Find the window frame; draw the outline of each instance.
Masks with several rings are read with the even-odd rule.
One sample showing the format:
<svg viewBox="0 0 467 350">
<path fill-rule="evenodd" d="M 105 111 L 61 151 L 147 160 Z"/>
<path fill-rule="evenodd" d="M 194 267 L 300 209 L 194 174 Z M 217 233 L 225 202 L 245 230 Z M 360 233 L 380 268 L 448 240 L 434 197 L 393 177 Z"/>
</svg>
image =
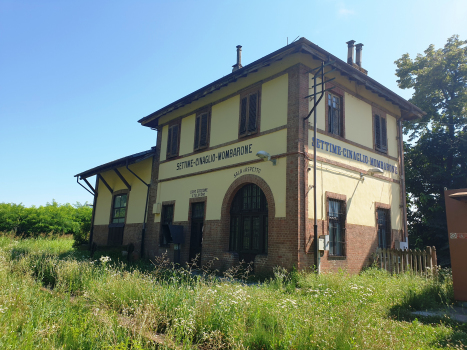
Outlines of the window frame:
<svg viewBox="0 0 467 350">
<path fill-rule="evenodd" d="M 390 205 L 377 202 L 375 204 L 375 220 L 377 247 L 378 248 L 385 249 L 392 248 L 392 238 L 391 215 L 391 209 Z M 378 214 L 379 210 L 385 210 L 387 215 L 386 220 L 387 220 L 386 225 L 386 231 L 387 229 L 386 238 L 386 247 L 381 247 L 380 245 L 379 232 L 379 216 Z"/>
<path fill-rule="evenodd" d="M 230 219 L 229 230 L 229 251 L 241 254 L 253 254 L 268 255 L 269 225 L 269 208 L 267 199 L 265 194 L 261 187 L 253 183 L 245 183 L 236 193 L 230 205 L 229 214 Z M 246 249 L 244 239 L 245 238 L 244 223 L 245 218 L 252 219 L 257 216 L 260 232 L 257 243 L 259 248 L 254 248 L 253 241 L 254 240 L 253 233 L 253 220 L 250 220 L 249 226 L 250 232 L 248 236 L 249 243 Z M 237 232 L 233 232 L 233 226 L 237 225 Z M 245 199 L 247 199 L 247 208 L 245 208 Z M 253 190 L 257 192 L 253 196 Z"/>
<path fill-rule="evenodd" d="M 196 113 L 195 120 L 194 135 L 194 139 L 193 150 L 196 151 L 203 150 L 207 148 L 209 148 L 210 141 L 211 121 L 211 110 L 210 108 L 206 108 Z M 206 136 L 206 144 L 204 145 L 200 145 L 202 130 L 201 126 L 202 124 L 202 116 L 206 114 L 207 115 Z M 198 120 L 200 120 L 199 124 L 200 126 L 198 132 L 198 136 L 197 133 L 196 127 Z M 199 141 L 197 147 L 196 143 L 196 140 L 197 136 Z"/>
<path fill-rule="evenodd" d="M 169 202 L 164 202 L 162 203 L 161 216 L 159 234 L 159 246 L 163 247 L 167 247 L 171 245 L 170 244 L 174 243 L 172 237 L 167 237 L 167 242 L 164 242 L 164 237 L 162 227 L 165 223 L 163 222 L 165 222 L 164 218 L 165 208 L 169 207 L 173 207 L 172 208 L 171 222 L 170 225 L 173 225 L 174 219 L 175 205 L 175 201 L 171 201 Z"/>
<path fill-rule="evenodd" d="M 332 201 L 337 201 L 341 203 L 341 211 L 343 215 L 341 219 L 342 226 L 341 229 L 341 234 L 343 238 L 341 241 L 342 243 L 342 255 L 336 255 L 331 253 L 331 248 L 328 252 L 328 257 L 332 259 L 345 259 L 347 256 L 346 251 L 347 253 L 347 234 L 346 230 L 347 216 L 347 205 L 346 196 L 344 195 L 330 192 L 326 192 L 326 231 L 329 236 L 329 243 L 331 247 L 330 223 L 329 202 Z"/>
<path fill-rule="evenodd" d="M 174 123 L 172 123 L 168 125 L 167 141 L 166 154 L 166 159 L 177 157 L 179 155 L 180 145 L 181 124 L 180 120 L 178 120 Z M 171 143 L 173 146 L 172 139 L 170 133 L 171 133 L 171 129 L 175 129 L 173 128 L 177 128 L 177 134 L 178 138 L 177 143 L 177 147 L 176 152 L 172 152 L 172 148 L 170 146 Z"/>
<path fill-rule="evenodd" d="M 374 150 L 384 154 L 388 154 L 388 150 L 387 123 L 387 114 L 379 108 L 372 106 L 372 122 L 373 144 Z M 377 116 L 379 119 L 379 137 L 380 145 L 378 148 L 377 141 L 377 125 L 376 120 Z M 383 146 L 383 140 L 386 143 Z"/>
<path fill-rule="evenodd" d="M 261 86 L 255 86 L 244 91 L 240 93 L 239 110 L 238 138 L 246 137 L 260 133 L 261 108 Z M 255 94 L 257 95 L 256 122 L 256 129 L 252 131 L 248 131 L 248 127 L 250 119 L 250 111 L 249 107 L 250 101 L 250 96 Z M 242 102 L 244 98 L 247 98 L 246 114 L 245 127 L 245 132 L 241 133 L 242 119 Z"/>
<path fill-rule="evenodd" d="M 127 218 L 129 203 L 130 194 L 128 190 L 120 190 L 112 192 L 112 196 L 111 209 L 110 214 L 109 225 L 117 226 L 121 226 L 125 225 Z M 123 223 L 113 223 L 114 218 L 115 200 L 117 196 L 123 196 L 121 195 L 126 195 L 127 197 L 125 209 L 125 215 Z"/>
<path fill-rule="evenodd" d="M 330 134 L 337 137 L 345 138 L 345 97 L 344 99 L 345 94 L 344 90 L 331 83 L 326 83 L 325 89 L 329 89 L 329 88 L 333 87 L 333 89 L 325 92 L 325 96 L 326 100 L 325 105 L 325 129 L 326 133 Z M 338 134 L 331 132 L 329 125 L 330 118 L 329 113 L 329 108 L 328 103 L 329 95 L 338 97 L 340 102 L 340 112 L 339 119 L 340 117 L 341 127 L 340 134 Z"/>
</svg>

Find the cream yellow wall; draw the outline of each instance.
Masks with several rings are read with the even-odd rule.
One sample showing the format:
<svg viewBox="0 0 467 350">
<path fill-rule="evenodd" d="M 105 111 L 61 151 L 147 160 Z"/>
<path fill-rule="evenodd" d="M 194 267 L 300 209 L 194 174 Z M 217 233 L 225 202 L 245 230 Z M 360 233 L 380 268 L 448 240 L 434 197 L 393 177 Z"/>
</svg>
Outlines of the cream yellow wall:
<svg viewBox="0 0 467 350">
<path fill-rule="evenodd" d="M 326 75 L 326 80 L 329 79 L 336 78 L 334 82 L 339 84 L 351 91 L 359 97 L 359 96 L 373 102 L 389 111 L 393 115 L 397 117 L 401 115 L 400 109 L 395 105 L 374 93 L 366 89 L 364 86 L 356 84 L 356 81 L 351 81 L 347 78 L 343 76 L 337 71 L 335 71 Z M 311 68 L 317 68 L 322 62 L 314 60 L 308 55 L 300 55 L 300 62 L 306 65 Z M 310 88 L 312 85 L 311 80 L 310 82 Z M 369 72 L 369 76 L 371 77 L 371 72 Z"/>
<path fill-rule="evenodd" d="M 143 223 L 144 217 L 147 191 L 147 187 L 124 167 L 118 168 L 118 170 L 131 186 L 128 199 L 126 223 Z M 97 225 L 105 225 L 109 224 L 111 212 L 111 207 L 112 195 L 103 183 L 99 180 L 98 194 L 96 206 L 95 219 L 94 223 Z M 149 158 L 140 162 L 129 165 L 129 168 L 148 184 L 151 180 L 152 158 Z M 127 189 L 125 185 L 113 170 L 101 174 L 114 192 L 115 191 Z"/>
<path fill-rule="evenodd" d="M 206 220 L 220 220 L 221 204 L 227 190 L 233 181 L 246 174 L 252 174 L 263 178 L 269 185 L 274 195 L 276 210 L 276 217 L 285 217 L 285 199 L 286 165 L 285 158 L 279 158 L 275 167 L 268 161 L 246 165 L 240 165 L 228 169 L 224 169 L 178 179 L 160 182 L 158 186 L 158 194 L 157 203 L 176 200 L 174 217 L 174 221 L 186 221 L 188 217 L 190 191 L 207 188 L 207 194 L 208 200 L 206 216 Z M 159 176 L 161 180 L 182 175 L 188 175 L 201 171 L 212 170 L 226 166 L 250 161 L 257 160 L 256 153 L 262 149 L 273 155 L 285 153 L 287 133 L 285 129 L 273 133 L 247 140 L 225 147 L 165 163 L 160 165 Z M 227 159 L 217 160 L 211 163 L 196 166 L 177 170 L 177 164 L 208 155 L 217 154 L 234 148 L 247 146 L 251 153 L 246 154 Z M 160 215 L 155 215 L 155 220 L 160 222 Z"/>
<path fill-rule="evenodd" d="M 160 183 L 158 187 L 158 192 L 157 203 L 175 200 L 174 221 L 188 221 L 189 200 L 192 196 L 191 191 L 195 191 L 199 189 L 207 189 L 206 220 L 220 220 L 221 216 L 221 207 L 226 193 L 231 183 L 238 178 L 247 174 L 252 174 L 260 177 L 264 179 L 270 187 L 274 197 L 276 211 L 275 213 L 276 217 L 285 217 L 285 203 L 286 163 L 285 158 L 277 160 L 276 167 L 270 162 L 263 162 L 226 169 L 181 179 L 174 180 Z M 154 220 L 160 223 L 160 215 L 155 215 Z M 245 168 L 253 168 L 256 170 L 245 172 Z"/>
<path fill-rule="evenodd" d="M 288 93 L 288 74 L 284 74 L 276 78 L 267 82 L 262 85 L 261 103 L 261 131 L 263 132 L 287 124 Z M 239 113 L 240 97 L 237 95 L 233 97 L 212 106 L 211 117 L 210 148 L 215 146 L 238 139 Z M 181 128 L 180 147 L 179 154 L 182 155 L 193 152 L 195 122 L 195 114 L 182 118 Z M 167 138 L 167 127 L 164 127 L 162 133 L 162 144 L 166 148 Z M 161 146 L 161 151 L 165 154 L 165 150 Z"/>
<path fill-rule="evenodd" d="M 317 155 L 343 164 L 367 171 L 375 166 L 370 163 L 370 157 L 384 163 L 388 163 L 393 166 L 398 168 L 398 162 L 389 158 L 386 156 L 372 152 L 366 150 L 328 136 L 318 132 L 317 138 L 330 144 L 341 147 L 341 155 L 330 152 L 331 147 L 329 145 L 327 150 L 325 145 L 319 142 L 320 148 L 317 149 Z M 367 156 L 369 160 L 368 164 L 352 159 L 345 157 L 343 150 L 344 148 L 361 154 L 363 156 Z M 383 169 L 384 173 L 380 175 L 399 180 L 399 169 L 397 168 L 397 173 Z M 312 143 L 313 133 L 310 129 L 309 136 L 309 144 L 308 144 L 310 152 L 314 151 Z"/>
<path fill-rule="evenodd" d="M 198 153 L 194 155 L 166 162 L 159 165 L 159 179 L 161 180 L 174 177 L 191 174 L 202 171 L 210 170 L 243 162 L 257 160 L 256 153 L 262 149 L 272 155 L 278 155 L 286 152 L 287 129 L 283 129 L 276 132 L 249 139 L 240 139 L 239 142 L 223 147 L 218 148 L 214 150 Z M 248 150 L 252 153 L 247 153 L 226 159 L 218 159 L 218 154 L 231 150 L 243 147 L 249 146 Z M 197 159 L 207 157 L 211 160 L 215 157 L 215 160 L 204 164 L 195 165 Z M 191 161 L 193 161 L 193 166 L 187 166 L 187 164 L 191 165 Z"/>
<path fill-rule="evenodd" d="M 345 92 L 344 101 L 345 99 L 345 138 L 349 140 L 372 149 L 373 149 L 372 110 L 371 105 Z"/>
<path fill-rule="evenodd" d="M 182 119 L 181 125 L 180 144 L 179 154 L 181 155 L 193 152 L 194 144 L 195 123 L 196 119 L 196 115 L 194 114 Z M 167 138 L 161 140 L 167 144 Z"/>
<path fill-rule="evenodd" d="M 239 94 L 233 97 L 212 106 L 211 115 L 211 121 L 210 146 L 212 147 L 234 140 L 238 138 L 239 118 L 239 107 L 240 101 Z"/>
<path fill-rule="evenodd" d="M 159 124 L 164 124 L 171 120 L 180 116 L 185 115 L 205 106 L 215 102 L 229 95 L 238 93 L 242 90 L 254 84 L 260 83 L 274 75 L 282 72 L 288 68 L 300 62 L 305 55 L 301 54 L 294 54 L 261 69 L 254 73 L 248 75 L 248 76 L 240 78 L 235 82 L 228 85 L 202 98 L 163 116 L 159 120 Z M 226 73 L 229 73 L 226 69 Z"/>
<path fill-rule="evenodd" d="M 387 115 L 387 127 L 388 149 L 388 154 L 393 157 L 398 157 L 398 150 L 397 129 L 397 122 L 395 118 L 389 115 Z"/>
<path fill-rule="evenodd" d="M 287 124 L 288 96 L 288 74 L 285 74 L 263 84 L 261 94 L 261 132 L 285 125 Z"/>
<path fill-rule="evenodd" d="M 364 181 L 361 181 L 358 173 L 341 168 L 337 166 L 321 162 L 317 162 L 317 211 L 318 219 L 323 220 L 327 220 L 326 213 L 326 191 L 346 195 L 347 213 L 346 219 L 348 224 L 362 225 L 366 226 L 375 227 L 375 202 L 391 205 L 391 225 L 392 229 L 402 229 L 401 220 L 399 185 L 394 183 L 369 176 L 366 176 Z M 313 218 L 313 191 L 310 191 L 308 197 L 308 208 L 309 218 Z M 313 175 L 311 171 L 309 174 L 309 184 L 313 183 Z"/>
<path fill-rule="evenodd" d="M 391 220 L 393 229 L 401 229 L 399 184 L 368 175 L 364 176 L 364 181 L 360 180 L 360 169 L 366 171 L 376 166 L 370 164 L 366 164 L 359 161 L 326 151 L 327 146 L 323 145 L 324 150 L 320 148 L 316 151 L 318 156 L 356 168 L 352 170 L 320 161 L 317 162 L 317 209 L 318 219 L 326 220 L 326 191 L 346 195 L 347 201 L 347 223 L 352 224 L 370 226 L 375 226 L 375 202 L 378 202 L 391 205 Z M 390 159 L 348 144 L 318 133 L 318 139 L 367 156 L 389 164 L 397 167 L 397 162 Z M 308 217 L 313 219 L 313 190 L 308 193 Z M 394 179 L 399 179 L 399 168 L 397 174 L 385 169 L 383 176 Z M 309 171 L 309 185 L 313 184 L 313 171 Z M 312 134 L 310 133 L 310 147 L 312 146 L 311 142 Z M 310 161 L 310 167 L 314 163 Z"/>
<path fill-rule="evenodd" d="M 325 130 L 325 104 L 326 102 L 323 96 L 323 98 L 318 105 L 316 110 L 317 118 L 317 125 L 318 129 Z M 313 94 L 314 92 L 314 88 L 312 88 L 314 85 L 313 75 L 309 73 L 309 87 L 312 89 L 309 89 L 309 94 Z M 309 110 L 310 112 L 314 105 L 314 97 L 310 98 L 309 99 Z M 308 119 L 310 127 L 311 126 L 313 126 L 314 117 L 314 113 Z M 321 79 L 317 78 L 317 84 L 321 84 Z M 319 85 L 317 88 L 317 92 L 321 92 L 321 88 Z M 317 100 L 319 97 L 319 95 L 317 95 Z"/>
<path fill-rule="evenodd" d="M 99 178 L 98 183 L 98 194 L 96 203 L 95 214 L 94 225 L 109 225 L 109 219 L 111 208 L 112 195 L 105 186 Z M 104 178 L 107 179 L 107 177 Z"/>
</svg>

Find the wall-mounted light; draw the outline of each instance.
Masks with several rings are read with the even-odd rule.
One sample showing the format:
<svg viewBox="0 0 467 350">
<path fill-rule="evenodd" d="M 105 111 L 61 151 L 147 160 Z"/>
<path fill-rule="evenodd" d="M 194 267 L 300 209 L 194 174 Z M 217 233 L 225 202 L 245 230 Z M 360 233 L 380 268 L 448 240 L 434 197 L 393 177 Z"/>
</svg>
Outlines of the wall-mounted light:
<svg viewBox="0 0 467 350">
<path fill-rule="evenodd" d="M 267 152 L 265 151 L 260 151 L 256 153 L 256 156 L 264 160 L 272 161 L 273 165 L 276 165 L 276 159 L 271 159 L 271 155 Z"/>
<path fill-rule="evenodd" d="M 377 173 L 383 174 L 384 173 L 382 169 L 375 167 L 374 168 L 370 168 L 367 172 L 367 174 L 360 173 L 360 178 L 363 182 L 364 180 L 364 176 L 369 175 L 371 176 Z"/>
</svg>

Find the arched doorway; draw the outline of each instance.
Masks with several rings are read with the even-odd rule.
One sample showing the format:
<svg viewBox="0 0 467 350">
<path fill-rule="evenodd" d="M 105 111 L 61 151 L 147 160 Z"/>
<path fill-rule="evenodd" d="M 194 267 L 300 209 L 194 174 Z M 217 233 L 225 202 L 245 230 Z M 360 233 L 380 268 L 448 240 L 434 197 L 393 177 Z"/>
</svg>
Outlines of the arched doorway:
<svg viewBox="0 0 467 350">
<path fill-rule="evenodd" d="M 256 254 L 267 254 L 268 238 L 268 204 L 265 195 L 260 187 L 251 183 L 244 186 L 238 191 L 233 200 L 230 209 L 230 251 L 238 252 L 240 261 L 244 260 L 247 262 L 254 261 Z"/>
</svg>

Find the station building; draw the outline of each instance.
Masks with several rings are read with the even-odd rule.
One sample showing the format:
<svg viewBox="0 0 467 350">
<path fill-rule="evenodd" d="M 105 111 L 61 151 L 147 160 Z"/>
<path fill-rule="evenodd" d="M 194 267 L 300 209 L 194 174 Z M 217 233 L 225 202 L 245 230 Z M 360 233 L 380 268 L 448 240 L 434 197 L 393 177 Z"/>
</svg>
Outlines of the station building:
<svg viewBox="0 0 467 350">
<path fill-rule="evenodd" d="M 357 55 L 354 63 L 354 41 L 348 42 L 347 61 L 343 61 L 304 38 L 302 38 L 246 66 L 241 65 L 241 47 L 237 46 L 237 61 L 231 73 L 139 120 L 140 125 L 154 129 L 157 145 L 150 150 L 105 164 L 76 175 L 80 181 L 96 175 L 96 185 L 90 189 L 94 194 L 93 227 L 90 240 L 98 245 L 134 245 L 136 254 L 151 258 L 167 252 L 169 258 L 183 264 L 198 256 L 201 265 L 217 257 L 216 268 L 227 269 L 242 260 L 253 261 L 255 272 L 270 272 L 274 266 L 303 269 L 310 268 L 314 262 L 314 204 L 313 173 L 316 165 L 316 206 L 318 233 L 325 243 L 321 251 L 321 271 L 345 270 L 356 273 L 369 262 L 377 247 L 402 247 L 408 243 L 406 222 L 402 121 L 420 118 L 424 112 L 371 78 L 361 64 L 362 44 L 356 45 Z M 312 94 L 315 82 L 319 83 L 318 92 L 324 89 L 320 103 L 316 106 L 317 122 L 313 126 L 313 116 L 308 118 L 316 102 Z M 316 71 L 323 63 L 328 65 L 324 83 L 315 77 Z M 316 131 L 317 162 L 313 163 L 314 127 Z"/>
</svg>

